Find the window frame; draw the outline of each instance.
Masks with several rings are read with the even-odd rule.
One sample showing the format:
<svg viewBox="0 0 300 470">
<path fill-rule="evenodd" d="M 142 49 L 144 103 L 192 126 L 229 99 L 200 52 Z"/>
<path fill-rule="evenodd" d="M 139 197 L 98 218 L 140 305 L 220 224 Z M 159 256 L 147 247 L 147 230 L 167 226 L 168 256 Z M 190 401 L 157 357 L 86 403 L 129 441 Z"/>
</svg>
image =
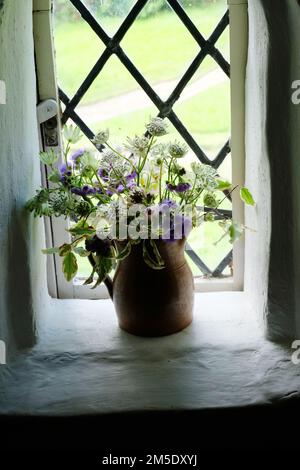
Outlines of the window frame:
<svg viewBox="0 0 300 470">
<path fill-rule="evenodd" d="M 230 23 L 229 27 L 230 35 L 230 79 L 231 101 L 231 141 L 232 179 L 234 183 L 243 186 L 245 178 L 245 86 L 248 40 L 248 0 L 228 0 Z M 38 89 L 38 97 L 40 102 L 50 98 L 55 99 L 59 104 L 58 88 L 56 73 L 52 18 L 52 0 L 33 0 L 33 7 L 35 52 Z M 61 269 L 61 258 L 57 255 L 47 256 L 47 272 L 49 293 L 52 297 L 59 298 L 95 299 L 108 298 L 108 293 L 105 285 L 100 285 L 93 291 L 77 279 L 72 282 L 66 282 Z M 233 247 L 233 263 L 234 267 L 233 278 L 215 278 L 205 279 L 195 278 L 195 292 L 238 291 L 243 290 L 244 282 L 244 236 Z M 66 242 L 66 232 L 67 222 L 62 218 L 45 218 L 45 229 L 46 243 L 48 247 L 58 246 Z M 240 222 L 244 223 L 244 207 L 236 190 L 232 196 L 233 217 Z M 58 118 L 57 123 L 57 145 L 55 149 L 61 154 L 61 125 Z M 40 127 L 40 150 L 47 150 L 43 126 Z M 46 168 L 41 166 L 42 182 L 46 184 Z"/>
</svg>

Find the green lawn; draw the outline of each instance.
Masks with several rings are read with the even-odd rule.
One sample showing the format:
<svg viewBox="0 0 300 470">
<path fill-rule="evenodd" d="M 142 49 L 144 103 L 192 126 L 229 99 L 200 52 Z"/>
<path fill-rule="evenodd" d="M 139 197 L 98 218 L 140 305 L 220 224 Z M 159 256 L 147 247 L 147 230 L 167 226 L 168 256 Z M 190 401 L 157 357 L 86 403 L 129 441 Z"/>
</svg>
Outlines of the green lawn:
<svg viewBox="0 0 300 470">
<path fill-rule="evenodd" d="M 132 61 L 152 84 L 166 80 L 174 79 L 181 76 L 200 49 L 198 45 L 174 13 L 165 11 L 158 15 L 147 19 L 137 19 L 122 41 L 122 46 Z M 56 23 L 55 36 L 56 55 L 58 76 L 60 86 L 70 95 L 74 94 L 104 49 L 103 44 L 87 24 L 82 20 L 76 20 L 72 22 L 63 22 L 58 18 Z M 93 102 L 102 100 L 137 88 L 137 83 L 114 55 L 108 62 L 101 73 L 85 96 L 83 102 Z M 190 16 L 199 28 L 204 36 L 208 37 L 225 10 L 225 1 L 213 4 L 209 3 L 198 8 L 189 8 Z M 121 20 L 117 18 L 104 18 L 99 20 L 108 31 L 115 31 Z M 206 58 L 194 78 L 195 79 L 217 65 L 212 59 Z M 217 45 L 228 58 L 229 41 L 228 30 L 218 41 Z"/>
</svg>

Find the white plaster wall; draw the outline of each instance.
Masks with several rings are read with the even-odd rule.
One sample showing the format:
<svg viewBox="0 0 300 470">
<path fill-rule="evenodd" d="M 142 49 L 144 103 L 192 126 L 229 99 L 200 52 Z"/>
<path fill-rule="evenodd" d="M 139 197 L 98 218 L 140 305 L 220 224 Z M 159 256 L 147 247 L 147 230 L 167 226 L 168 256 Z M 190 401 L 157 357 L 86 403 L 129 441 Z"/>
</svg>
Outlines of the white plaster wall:
<svg viewBox="0 0 300 470">
<path fill-rule="evenodd" d="M 7 92 L 6 105 L 0 105 L 0 157 L 1 161 L 0 182 L 0 245 L 0 338 L 6 342 L 8 358 L 18 349 L 32 346 L 35 341 L 35 322 L 34 313 L 43 309 L 45 278 L 44 260 L 40 255 L 40 249 L 43 242 L 43 227 L 41 221 L 36 221 L 24 211 L 24 205 L 27 199 L 33 195 L 33 190 L 40 185 L 40 171 L 37 162 L 38 148 L 38 134 L 36 120 L 36 82 L 34 61 L 32 23 L 32 0 L 1 0 L 0 5 L 0 79 L 5 80 Z"/>
<path fill-rule="evenodd" d="M 300 217 L 299 206 L 300 200 L 299 169 L 299 124 L 300 108 L 296 108 L 291 101 L 291 88 L 292 80 L 300 77 L 299 37 L 300 15 L 300 8 L 296 0 L 249 0 L 249 20 L 250 26 L 249 49 L 249 59 L 247 71 L 247 85 L 246 162 L 247 185 L 252 189 L 257 201 L 256 211 L 250 210 L 246 213 L 246 224 L 258 230 L 257 234 L 248 232 L 246 239 L 246 290 L 250 295 L 260 318 L 265 318 L 266 332 L 269 338 L 277 340 L 296 338 L 300 335 L 299 324 L 300 304 L 299 284 L 300 276 L 300 258 L 299 254 L 300 238 Z"/>
<path fill-rule="evenodd" d="M 262 326 L 266 311 L 269 255 L 270 223 L 270 199 L 269 166 L 266 137 L 267 71 L 266 67 L 269 41 L 266 20 L 260 0 L 249 0 L 249 39 L 248 60 L 246 76 L 246 162 L 245 166 L 246 184 L 253 192 L 256 202 L 256 206 L 245 211 L 246 226 L 256 231 L 246 230 L 245 257 L 245 290 L 252 302 L 253 308 Z"/>
</svg>

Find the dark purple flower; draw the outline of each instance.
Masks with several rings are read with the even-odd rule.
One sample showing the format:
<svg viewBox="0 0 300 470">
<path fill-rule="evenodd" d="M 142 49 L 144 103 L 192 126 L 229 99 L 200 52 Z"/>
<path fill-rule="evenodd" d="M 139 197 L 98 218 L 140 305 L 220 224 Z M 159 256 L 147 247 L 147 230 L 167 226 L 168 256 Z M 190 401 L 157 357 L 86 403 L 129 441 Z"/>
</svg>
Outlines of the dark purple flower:
<svg viewBox="0 0 300 470">
<path fill-rule="evenodd" d="M 80 195 L 80 196 L 83 195 L 82 189 L 80 188 L 74 187 L 70 189 L 72 190 L 71 191 L 73 194 Z"/>
<path fill-rule="evenodd" d="M 166 186 L 170 191 L 174 191 L 178 193 L 182 193 L 188 191 L 191 187 L 192 186 L 188 183 L 181 182 L 176 185 L 170 184 L 172 183 L 167 183 Z"/>
<path fill-rule="evenodd" d="M 72 161 L 76 162 L 78 158 L 82 156 L 84 154 L 85 150 L 84 149 L 80 149 L 78 150 L 72 154 L 71 159 Z"/>
<path fill-rule="evenodd" d="M 95 194 L 96 190 L 90 186 L 86 185 L 84 185 L 82 189 L 83 194 L 86 195 Z"/>
<path fill-rule="evenodd" d="M 103 179 L 103 181 L 107 182 L 109 179 L 107 171 L 105 169 L 101 169 L 101 167 L 98 171 L 98 175 Z"/>
<path fill-rule="evenodd" d="M 166 182 L 166 188 L 171 191 L 174 191 L 176 187 L 176 186 L 168 182 L 167 184 Z"/>
<path fill-rule="evenodd" d="M 91 187 L 91 186 L 86 185 L 81 188 L 73 187 L 71 190 L 72 193 L 78 195 L 82 196 L 95 194 L 96 193 L 96 189 Z"/>
<path fill-rule="evenodd" d="M 59 167 L 59 171 L 62 177 L 63 176 L 71 176 L 72 172 L 71 171 L 71 166 L 64 163 L 65 164 L 60 165 Z"/>
<path fill-rule="evenodd" d="M 111 196 L 115 193 L 110 189 L 108 189 L 107 188 L 106 193 L 108 196 Z"/>
<path fill-rule="evenodd" d="M 180 183 L 176 186 L 175 190 L 176 192 L 181 193 L 188 191 L 191 187 L 192 186 L 188 183 Z"/>
</svg>

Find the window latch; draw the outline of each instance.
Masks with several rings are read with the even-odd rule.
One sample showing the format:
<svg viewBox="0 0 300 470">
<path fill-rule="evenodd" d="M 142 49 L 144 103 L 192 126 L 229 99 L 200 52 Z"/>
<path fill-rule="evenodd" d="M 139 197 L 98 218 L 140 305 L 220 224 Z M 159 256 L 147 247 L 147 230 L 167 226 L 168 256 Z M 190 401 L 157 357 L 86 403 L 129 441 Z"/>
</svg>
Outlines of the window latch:
<svg viewBox="0 0 300 470">
<path fill-rule="evenodd" d="M 58 124 L 58 115 L 59 109 L 57 101 L 53 99 L 48 99 L 38 104 L 37 109 L 37 120 L 42 129 L 42 133 L 44 141 L 46 147 L 54 147 L 58 146 L 58 131 L 59 133 Z"/>
</svg>

